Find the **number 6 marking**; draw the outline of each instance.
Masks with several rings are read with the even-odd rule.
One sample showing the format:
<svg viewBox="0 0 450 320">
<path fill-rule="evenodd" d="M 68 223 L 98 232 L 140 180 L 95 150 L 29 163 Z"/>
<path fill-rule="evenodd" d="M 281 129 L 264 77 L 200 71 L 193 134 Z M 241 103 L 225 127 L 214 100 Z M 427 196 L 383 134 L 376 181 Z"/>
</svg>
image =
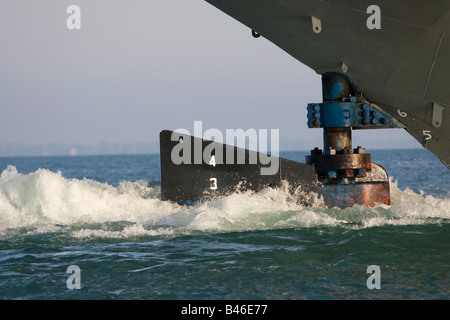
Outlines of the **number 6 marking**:
<svg viewBox="0 0 450 320">
<path fill-rule="evenodd" d="M 424 139 L 427 141 L 428 140 L 432 139 L 431 131 L 429 130 L 423 130 Z"/>
<path fill-rule="evenodd" d="M 407 113 L 402 111 L 399 109 L 398 110 L 398 114 L 402 117 L 407 117 Z"/>
<path fill-rule="evenodd" d="M 210 188 L 212 190 L 217 190 L 217 178 L 210 178 L 211 185 Z"/>
</svg>

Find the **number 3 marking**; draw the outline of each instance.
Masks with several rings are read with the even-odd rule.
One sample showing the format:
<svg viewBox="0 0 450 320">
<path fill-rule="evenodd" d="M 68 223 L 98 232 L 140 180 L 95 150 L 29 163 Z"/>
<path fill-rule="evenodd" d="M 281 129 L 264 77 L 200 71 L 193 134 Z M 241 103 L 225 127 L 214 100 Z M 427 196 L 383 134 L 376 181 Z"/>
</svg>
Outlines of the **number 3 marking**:
<svg viewBox="0 0 450 320">
<path fill-rule="evenodd" d="M 210 188 L 212 190 L 217 190 L 217 178 L 210 178 L 211 185 Z"/>
</svg>

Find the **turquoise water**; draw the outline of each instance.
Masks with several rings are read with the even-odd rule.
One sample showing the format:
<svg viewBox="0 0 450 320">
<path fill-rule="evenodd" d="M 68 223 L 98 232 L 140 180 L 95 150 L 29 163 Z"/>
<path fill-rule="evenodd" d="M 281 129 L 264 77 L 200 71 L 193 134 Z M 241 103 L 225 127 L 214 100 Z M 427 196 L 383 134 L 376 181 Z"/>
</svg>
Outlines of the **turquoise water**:
<svg viewBox="0 0 450 320">
<path fill-rule="evenodd" d="M 259 193 L 236 194 L 192 207 L 185 207 L 159 200 L 159 155 L 0 158 L 0 299 L 282 299 L 450 299 L 450 293 L 450 181 L 449 170 L 427 150 L 371 151 L 373 161 L 383 165 L 391 177 L 391 206 L 382 205 L 372 208 L 361 206 L 346 209 L 326 208 L 319 201 L 314 207 L 301 207 L 287 190 L 268 189 Z M 80 289 L 70 289 L 67 282 L 72 273 L 67 273 L 68 266 L 78 265 Z M 370 274 L 368 266 L 379 266 L 379 289 L 368 289 L 367 282 Z M 305 153 L 293 151 L 282 156 L 303 162 Z"/>
</svg>

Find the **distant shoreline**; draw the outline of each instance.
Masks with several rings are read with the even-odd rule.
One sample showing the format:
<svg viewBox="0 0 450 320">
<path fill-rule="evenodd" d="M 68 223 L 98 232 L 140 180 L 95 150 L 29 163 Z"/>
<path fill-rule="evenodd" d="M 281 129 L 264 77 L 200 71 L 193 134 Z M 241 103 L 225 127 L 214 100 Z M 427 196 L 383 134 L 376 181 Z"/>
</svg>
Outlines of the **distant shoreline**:
<svg viewBox="0 0 450 320">
<path fill-rule="evenodd" d="M 127 156 L 150 155 L 159 155 L 159 150 L 155 150 L 153 151 L 149 150 L 148 152 L 137 152 L 99 153 L 88 153 L 68 154 L 69 153 L 61 154 L 26 154 L 8 155 L 4 155 L 0 152 L 0 159 L 14 158 L 39 157 L 45 158 L 56 157 L 67 157 L 72 158 L 76 157 L 113 156 Z M 376 152 L 385 151 L 392 151 L 425 150 L 429 151 L 423 148 L 372 148 L 367 152 L 370 153 L 376 151 Z M 299 152 L 302 153 L 309 153 L 311 150 L 280 150 L 280 157 L 285 157 L 286 154 Z"/>
</svg>

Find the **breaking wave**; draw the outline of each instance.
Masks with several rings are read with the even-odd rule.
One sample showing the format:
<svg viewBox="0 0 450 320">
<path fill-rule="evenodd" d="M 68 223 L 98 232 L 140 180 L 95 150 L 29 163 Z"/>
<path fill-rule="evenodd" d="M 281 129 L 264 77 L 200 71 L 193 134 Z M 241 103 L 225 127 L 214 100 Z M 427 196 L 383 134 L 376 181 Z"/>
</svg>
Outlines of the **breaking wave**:
<svg viewBox="0 0 450 320">
<path fill-rule="evenodd" d="M 386 225 L 403 225 L 448 223 L 450 216 L 450 197 L 442 199 L 413 192 L 409 189 L 400 190 L 395 181 L 391 181 L 391 206 L 380 205 L 373 208 L 357 205 L 349 209 L 326 208 L 318 198 L 314 206 L 305 207 L 298 203 L 295 196 L 289 193 L 288 188 L 269 189 L 256 193 L 251 192 L 237 193 L 193 206 L 187 207 L 160 200 L 160 188 L 150 186 L 146 181 L 122 182 L 117 187 L 87 179 L 69 179 L 62 176 L 61 172 L 53 172 L 43 168 L 28 174 L 20 174 L 14 166 L 10 166 L 0 175 L 0 240 L 19 234 L 61 233 L 72 238 L 127 238 L 145 236 L 172 236 L 188 234 L 195 232 L 220 232 L 319 227 L 340 227 L 352 229 L 367 228 Z"/>
</svg>

